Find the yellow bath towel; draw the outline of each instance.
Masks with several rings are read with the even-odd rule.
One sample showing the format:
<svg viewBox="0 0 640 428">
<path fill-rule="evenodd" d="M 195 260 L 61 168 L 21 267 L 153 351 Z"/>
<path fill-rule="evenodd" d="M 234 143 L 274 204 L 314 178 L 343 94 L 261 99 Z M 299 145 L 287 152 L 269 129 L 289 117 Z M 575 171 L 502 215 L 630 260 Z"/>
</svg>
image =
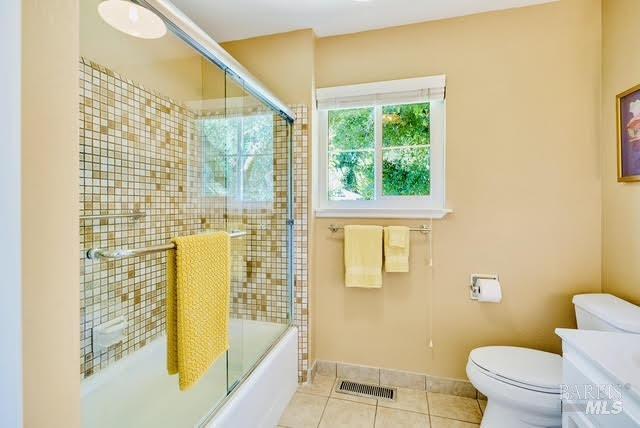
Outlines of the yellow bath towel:
<svg viewBox="0 0 640 428">
<path fill-rule="evenodd" d="M 179 374 L 179 390 L 185 390 L 195 385 L 214 363 L 229 347 L 228 332 L 229 328 L 230 260 L 230 235 L 224 231 L 215 233 L 175 238 L 176 250 L 169 250 L 167 258 L 167 367 L 169 374 Z"/>
<path fill-rule="evenodd" d="M 384 241 L 385 271 L 387 272 L 409 272 L 410 231 L 409 227 L 401 226 L 389 226 L 384 228 Z"/>
<path fill-rule="evenodd" d="M 365 226 L 351 225 L 344 227 L 344 235 L 345 283 L 346 287 L 382 288 L 382 226 Z"/>
</svg>

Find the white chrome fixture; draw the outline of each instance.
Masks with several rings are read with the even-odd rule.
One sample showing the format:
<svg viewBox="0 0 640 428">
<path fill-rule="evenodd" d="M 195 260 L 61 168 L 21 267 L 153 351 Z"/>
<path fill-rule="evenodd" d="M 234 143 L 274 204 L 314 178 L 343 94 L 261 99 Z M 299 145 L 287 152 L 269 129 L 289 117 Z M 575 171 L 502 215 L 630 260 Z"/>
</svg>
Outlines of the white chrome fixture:
<svg viewBox="0 0 640 428">
<path fill-rule="evenodd" d="M 90 260 L 97 260 L 102 259 L 113 260 L 117 260 L 139 256 L 175 249 L 176 245 L 173 243 L 165 244 L 133 249 L 124 249 L 108 250 L 97 248 L 92 248 L 86 251 L 86 258 Z M 247 235 L 246 231 L 235 230 L 230 232 L 229 231 L 230 238 L 239 238 Z"/>
<path fill-rule="evenodd" d="M 99 354 L 111 346 L 124 341 L 126 329 L 128 326 L 128 321 L 123 317 L 118 317 L 114 319 L 93 328 L 92 337 L 92 346 L 94 354 Z"/>
<path fill-rule="evenodd" d="M 431 228 L 427 225 L 423 224 L 418 227 L 409 227 L 409 230 L 413 232 L 419 232 L 425 234 L 431 232 Z M 339 231 L 344 229 L 344 226 L 336 224 L 329 224 L 328 229 L 333 233 L 335 233 Z"/>
<path fill-rule="evenodd" d="M 589 387 L 591 391 L 601 392 L 600 388 L 625 382 L 638 373 L 628 353 L 632 348 L 625 350 L 620 343 L 637 342 L 640 331 L 640 308 L 613 296 L 604 294 L 586 294 L 573 297 L 579 330 L 570 335 L 580 336 L 600 334 L 599 344 L 588 340 L 584 344 L 591 355 L 587 356 L 567 345 L 567 340 L 574 342 L 566 329 L 555 331 L 563 337 L 564 361 L 559 355 L 532 349 L 508 346 L 488 346 L 475 349 L 470 353 L 466 369 L 468 378 L 478 391 L 488 397 L 488 404 L 483 415 L 482 426 L 493 428 L 523 428 L 568 426 L 582 428 L 599 426 L 614 427 L 638 427 L 637 423 L 624 424 L 611 413 L 606 414 L 606 421 L 594 413 L 595 418 L 580 418 L 583 422 L 575 420 L 569 425 L 562 424 L 563 404 L 575 405 L 564 399 L 562 392 L 573 391 L 572 387 Z M 584 362 L 597 367 L 593 378 L 586 378 L 575 365 L 576 361 Z M 589 396 L 587 392 L 586 398 L 579 406 L 570 408 L 584 410 L 568 412 L 570 416 L 585 415 L 584 408 Z M 607 346 L 608 334 L 625 335 L 623 340 L 614 340 L 615 344 Z M 631 410 L 634 403 L 625 399 L 623 412 L 619 415 Z M 613 379 L 618 368 L 623 368 L 624 378 Z M 612 404 L 604 394 L 604 399 L 592 401 L 608 405 Z M 630 395 L 636 395 L 630 390 L 623 390 Z M 602 352 L 603 348 L 610 352 Z"/>
<path fill-rule="evenodd" d="M 98 12 L 104 21 L 116 29 L 129 35 L 140 38 L 147 39 L 155 39 L 163 37 L 166 33 L 167 29 L 163 20 L 150 10 L 137 4 L 124 0 L 108 0 L 101 2 L 98 6 Z"/>
<path fill-rule="evenodd" d="M 478 280 L 483 279 L 495 280 L 499 280 L 498 275 L 492 274 L 472 274 L 470 278 L 470 298 L 473 300 L 478 300 L 480 296 L 481 288 L 479 284 L 478 285 Z"/>
<path fill-rule="evenodd" d="M 137 211 L 119 213 L 109 214 L 87 215 L 80 216 L 80 220 L 104 220 L 108 219 L 129 218 L 135 220 L 141 219 L 146 216 L 146 212 L 142 211 Z"/>
</svg>

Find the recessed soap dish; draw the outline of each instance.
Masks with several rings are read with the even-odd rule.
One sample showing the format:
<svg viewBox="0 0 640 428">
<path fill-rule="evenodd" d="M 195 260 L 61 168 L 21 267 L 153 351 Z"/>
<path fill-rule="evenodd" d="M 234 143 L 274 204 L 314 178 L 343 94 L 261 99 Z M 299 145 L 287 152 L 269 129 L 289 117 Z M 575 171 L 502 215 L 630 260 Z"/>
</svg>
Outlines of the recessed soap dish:
<svg viewBox="0 0 640 428">
<path fill-rule="evenodd" d="M 128 323 L 125 317 L 121 316 L 93 328 L 92 333 L 92 349 L 94 354 L 98 354 L 105 351 L 111 346 L 123 341 L 126 335 L 126 330 L 128 326 Z"/>
</svg>

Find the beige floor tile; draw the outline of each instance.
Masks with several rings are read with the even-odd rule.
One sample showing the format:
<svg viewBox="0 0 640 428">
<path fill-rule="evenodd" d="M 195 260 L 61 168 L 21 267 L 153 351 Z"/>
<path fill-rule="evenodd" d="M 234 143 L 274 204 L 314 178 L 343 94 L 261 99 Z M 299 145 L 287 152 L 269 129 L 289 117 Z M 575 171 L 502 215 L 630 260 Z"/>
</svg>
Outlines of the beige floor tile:
<svg viewBox="0 0 640 428">
<path fill-rule="evenodd" d="M 296 392 L 288 405 L 279 422 L 279 425 L 289 428 L 298 428 L 317 427 L 328 399 L 327 397 Z"/>
<path fill-rule="evenodd" d="M 477 424 L 451 419 L 443 418 L 435 416 L 431 416 L 431 428 L 477 428 L 480 426 Z"/>
<path fill-rule="evenodd" d="M 477 400 L 469 398 L 428 392 L 428 398 L 430 411 L 432 415 L 474 423 L 479 423 L 482 417 L 479 405 Z"/>
<path fill-rule="evenodd" d="M 376 399 L 362 397 L 343 393 L 339 393 L 335 391 L 337 384 L 341 379 L 337 379 L 336 384 L 332 387 L 330 397 L 332 398 L 344 400 L 351 401 L 363 404 L 376 405 L 377 401 Z"/>
<path fill-rule="evenodd" d="M 429 415 L 401 410 L 382 407 L 378 406 L 376 414 L 375 424 L 375 428 L 427 428 L 430 426 L 429 421 Z"/>
<path fill-rule="evenodd" d="M 411 411 L 425 414 L 429 413 L 426 391 L 422 391 L 402 388 L 398 388 L 398 393 L 397 400 L 394 402 L 383 400 L 378 400 L 378 405 L 384 407 Z"/>
<path fill-rule="evenodd" d="M 312 383 L 306 383 L 299 386 L 298 392 L 301 392 L 310 394 L 321 395 L 327 397 L 329 396 L 333 387 L 335 383 L 335 377 L 326 376 L 320 375 L 316 375 L 314 378 Z"/>
<path fill-rule="evenodd" d="M 487 404 L 487 400 L 479 399 L 478 402 L 481 409 L 482 414 L 484 414 L 486 409 Z"/>
<path fill-rule="evenodd" d="M 319 428 L 338 428 L 342 427 L 355 428 L 372 428 L 374 424 L 376 408 L 375 406 L 368 405 L 342 400 L 330 398 L 321 419 Z"/>
</svg>

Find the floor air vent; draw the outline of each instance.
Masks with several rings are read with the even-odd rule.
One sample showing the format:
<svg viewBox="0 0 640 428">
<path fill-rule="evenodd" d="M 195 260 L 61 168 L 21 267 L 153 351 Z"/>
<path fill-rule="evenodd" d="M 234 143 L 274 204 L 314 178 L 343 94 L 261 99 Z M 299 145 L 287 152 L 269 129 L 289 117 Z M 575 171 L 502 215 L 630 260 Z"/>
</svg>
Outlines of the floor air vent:
<svg viewBox="0 0 640 428">
<path fill-rule="evenodd" d="M 397 392 L 397 388 L 383 387 L 381 386 L 364 384 L 346 380 L 341 380 L 337 382 L 336 392 L 338 392 L 362 397 L 379 399 L 391 401 L 395 401 Z"/>
</svg>

